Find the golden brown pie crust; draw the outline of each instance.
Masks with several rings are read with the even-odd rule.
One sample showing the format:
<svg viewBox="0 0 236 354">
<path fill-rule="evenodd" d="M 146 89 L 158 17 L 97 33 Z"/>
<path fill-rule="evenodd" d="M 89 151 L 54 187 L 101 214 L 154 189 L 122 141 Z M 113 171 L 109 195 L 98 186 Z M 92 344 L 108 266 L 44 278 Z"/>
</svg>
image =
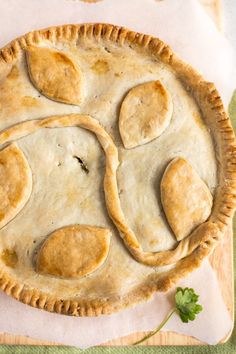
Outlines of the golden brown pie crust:
<svg viewBox="0 0 236 354">
<path fill-rule="evenodd" d="M 70 300 L 57 297 L 42 292 L 38 289 L 29 288 L 26 284 L 19 284 L 2 269 L 0 269 L 0 288 L 8 294 L 22 302 L 38 308 L 65 314 L 79 316 L 91 316 L 111 313 L 149 298 L 156 291 L 166 291 L 180 279 L 200 266 L 201 262 L 214 248 L 222 238 L 232 218 L 236 204 L 236 145 L 235 138 L 231 123 L 224 109 L 223 104 L 214 84 L 207 82 L 190 66 L 178 58 L 167 45 L 152 36 L 136 33 L 120 27 L 104 24 L 84 24 L 82 25 L 65 25 L 32 32 L 15 40 L 1 50 L 0 61 L 0 66 L 13 63 L 20 54 L 29 47 L 37 44 L 46 39 L 52 41 L 56 38 L 64 41 L 79 40 L 79 38 L 93 38 L 98 41 L 102 38 L 113 42 L 120 46 L 126 44 L 138 51 L 142 51 L 170 66 L 184 85 L 186 90 L 194 97 L 202 112 L 208 118 L 213 136 L 217 145 L 217 156 L 220 163 L 218 167 L 219 171 L 219 184 L 215 197 L 213 210 L 208 221 L 197 228 L 190 237 L 182 241 L 174 251 L 167 251 L 163 253 L 171 253 L 172 261 L 177 262 L 174 268 L 159 275 L 153 274 L 147 278 L 145 284 L 122 296 L 115 296 L 105 299 L 92 300 L 85 298 Z M 162 260 L 161 253 L 143 252 L 134 234 L 116 218 L 117 211 L 115 207 L 113 212 L 109 211 L 114 223 L 124 236 L 124 241 L 129 250 L 138 261 L 151 265 L 156 264 L 159 257 L 158 264 L 166 264 L 166 254 Z M 183 241 L 189 244 L 183 248 L 188 250 L 183 259 L 181 246 Z M 112 209 L 112 195 L 110 200 L 106 200 Z"/>
</svg>

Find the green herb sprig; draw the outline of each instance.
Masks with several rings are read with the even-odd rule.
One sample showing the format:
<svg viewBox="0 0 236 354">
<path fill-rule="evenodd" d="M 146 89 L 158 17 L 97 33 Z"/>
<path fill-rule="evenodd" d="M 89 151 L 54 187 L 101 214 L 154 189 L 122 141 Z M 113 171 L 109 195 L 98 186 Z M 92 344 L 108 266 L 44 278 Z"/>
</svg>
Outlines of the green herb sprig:
<svg viewBox="0 0 236 354">
<path fill-rule="evenodd" d="M 175 300 L 175 305 L 174 307 L 156 329 L 152 331 L 147 335 L 140 340 L 132 344 L 135 345 L 140 344 L 160 331 L 168 321 L 174 313 L 178 314 L 182 322 L 189 323 L 187 322 L 195 320 L 197 314 L 201 312 L 204 308 L 199 304 L 197 303 L 200 296 L 196 294 L 192 288 L 183 288 L 179 287 L 176 289 Z"/>
</svg>

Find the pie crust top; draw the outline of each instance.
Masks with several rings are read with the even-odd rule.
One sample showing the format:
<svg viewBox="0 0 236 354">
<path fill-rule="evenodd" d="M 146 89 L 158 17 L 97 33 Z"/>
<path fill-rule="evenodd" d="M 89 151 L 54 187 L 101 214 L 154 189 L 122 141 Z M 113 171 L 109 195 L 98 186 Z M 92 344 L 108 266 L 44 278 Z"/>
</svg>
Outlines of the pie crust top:
<svg viewBox="0 0 236 354">
<path fill-rule="evenodd" d="M 10 43 L 0 53 L 0 288 L 20 301 L 38 308 L 74 316 L 91 316 L 111 313 L 149 298 L 155 291 L 166 291 L 180 279 L 197 268 L 221 240 L 232 218 L 235 207 L 236 145 L 232 127 L 214 84 L 204 81 L 200 74 L 177 57 L 168 46 L 158 39 L 104 23 L 60 26 L 32 32 Z"/>
</svg>

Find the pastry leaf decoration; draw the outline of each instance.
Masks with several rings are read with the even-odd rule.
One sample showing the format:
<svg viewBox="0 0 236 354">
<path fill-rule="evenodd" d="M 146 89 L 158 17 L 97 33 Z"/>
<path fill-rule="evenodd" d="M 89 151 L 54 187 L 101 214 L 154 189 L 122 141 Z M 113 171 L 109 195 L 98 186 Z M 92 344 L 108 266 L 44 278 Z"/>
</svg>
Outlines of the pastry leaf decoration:
<svg viewBox="0 0 236 354">
<path fill-rule="evenodd" d="M 29 74 L 31 80 L 35 88 L 45 96 L 53 100 L 64 103 L 76 105 L 80 105 L 82 98 L 82 92 L 81 88 L 82 78 L 82 74 L 80 69 L 76 63 L 68 56 L 65 53 L 52 50 L 47 48 L 30 46 L 26 51 L 26 55 Z"/>
<path fill-rule="evenodd" d="M 156 329 L 152 331 L 147 335 L 137 342 L 133 343 L 134 346 L 141 343 L 153 336 L 160 331 L 173 315 L 175 313 L 178 315 L 182 322 L 187 323 L 190 321 L 195 321 L 196 315 L 200 313 L 203 309 L 203 308 L 198 302 L 199 297 L 192 288 L 184 288 L 178 287 L 176 291 L 175 298 L 175 305 L 166 317 Z"/>
<path fill-rule="evenodd" d="M 36 264 L 36 270 L 38 273 L 72 279 L 77 279 L 87 275 L 93 272 L 103 264 L 108 254 L 110 241 L 110 232 L 108 229 L 85 225 L 72 225 L 57 230 L 50 235 L 43 244 L 37 257 Z"/>
<path fill-rule="evenodd" d="M 187 236 L 198 226 L 207 220 L 210 215 L 212 206 L 212 196 L 207 186 L 189 163 L 185 159 L 178 157 L 170 162 L 165 171 L 161 183 L 161 197 L 162 203 L 167 220 L 175 235 L 177 240 L 181 240 Z"/>
<path fill-rule="evenodd" d="M 29 198 L 32 190 L 32 176 L 30 168 L 26 158 L 23 153 L 15 143 L 13 143 L 0 151 L 0 229 L 4 226 L 16 216 L 25 205 Z"/>
<path fill-rule="evenodd" d="M 160 81 L 153 81 L 141 84 L 131 89 L 123 100 L 120 111 L 119 122 L 119 128 L 121 137 L 124 145 L 127 149 L 148 143 L 162 134 L 169 124 L 172 116 L 173 108 L 171 97 L 167 90 Z"/>
</svg>

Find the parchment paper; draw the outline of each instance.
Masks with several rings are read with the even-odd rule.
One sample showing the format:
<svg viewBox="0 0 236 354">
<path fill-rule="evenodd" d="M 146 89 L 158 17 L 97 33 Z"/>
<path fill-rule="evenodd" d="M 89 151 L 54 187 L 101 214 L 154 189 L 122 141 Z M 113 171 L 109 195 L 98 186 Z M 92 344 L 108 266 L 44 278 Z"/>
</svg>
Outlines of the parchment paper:
<svg viewBox="0 0 236 354">
<path fill-rule="evenodd" d="M 236 82 L 234 68 L 235 57 L 232 47 L 217 30 L 214 24 L 196 0 L 165 0 L 160 2 L 155 0 L 104 0 L 95 4 L 84 3 L 79 0 L 0 0 L 0 46 L 28 31 L 53 25 L 69 23 L 92 22 L 106 22 L 125 26 L 137 31 L 158 36 L 171 46 L 180 56 L 202 72 L 206 79 L 215 82 L 226 104 L 228 103 Z M 78 346 L 84 348 L 98 344 L 134 332 L 151 330 L 157 326 L 168 312 L 173 304 L 174 289 L 165 294 L 159 293 L 149 302 L 121 312 L 117 314 L 95 318 L 75 318 L 49 313 L 31 308 L 16 301 L 1 292 L 0 297 L 0 332 L 4 332 L 29 336 L 34 338 Z M 207 260 L 201 267 L 177 285 L 193 287 L 200 296 L 200 302 L 204 308 L 195 321 L 185 325 L 175 315 L 164 329 L 193 336 L 209 344 L 215 344 L 228 334 L 233 325 L 226 307 L 223 301 L 216 276 Z"/>
</svg>

